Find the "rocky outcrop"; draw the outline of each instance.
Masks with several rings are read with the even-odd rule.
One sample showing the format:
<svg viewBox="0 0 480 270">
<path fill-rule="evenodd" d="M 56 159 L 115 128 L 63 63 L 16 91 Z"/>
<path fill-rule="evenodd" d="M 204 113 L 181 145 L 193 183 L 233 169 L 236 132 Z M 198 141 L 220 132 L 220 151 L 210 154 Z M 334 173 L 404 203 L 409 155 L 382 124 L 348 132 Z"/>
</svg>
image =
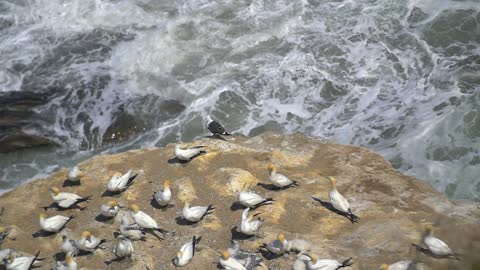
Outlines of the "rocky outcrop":
<svg viewBox="0 0 480 270">
<path fill-rule="evenodd" d="M 284 136 L 267 133 L 253 138 L 229 137 L 227 141 L 204 139 L 194 143 L 207 146 L 208 153 L 186 164 L 172 162 L 173 144 L 160 148 L 142 149 L 111 155 L 99 155 L 79 165 L 88 172 L 80 186 L 62 187 L 68 170 L 60 171 L 48 178 L 23 185 L 0 197 L 0 205 L 3 209 L 0 222 L 13 228 L 12 237 L 4 241 L 2 248 L 12 248 L 30 253 L 40 250 L 45 258 L 40 269 L 50 269 L 54 262 L 53 255 L 60 251 L 61 234 L 35 238 L 31 235 L 39 229 L 38 215 L 51 201 L 47 188 L 53 186 L 82 195 L 94 195 L 86 210 L 49 210 L 49 214 L 76 215 L 65 229 L 73 239 L 79 238 L 82 231 L 89 230 L 96 236 L 109 240 L 103 249 L 90 256 L 76 257 L 79 266 L 88 269 L 147 269 L 175 269 L 171 262 L 178 249 L 194 235 L 203 237 L 192 263 L 183 269 L 216 269 L 219 255 L 215 250 L 227 248 L 232 237 L 240 237 L 231 229 L 239 224 L 241 212 L 234 204 L 237 192 L 248 182 L 257 193 L 276 199 L 274 204 L 256 209 L 266 220 L 261 236 L 249 239 L 240 238 L 240 245 L 245 249 L 256 250 L 262 243 L 271 241 L 282 231 L 287 239 L 302 238 L 310 242 L 312 252 L 323 258 L 345 259 L 352 256 L 355 263 L 350 269 L 378 269 L 380 264 L 415 258 L 422 261 L 432 269 L 478 269 L 480 249 L 480 204 L 472 202 L 452 202 L 428 185 L 414 178 L 403 175 L 394 169 L 382 157 L 365 148 L 343 145 L 299 135 Z M 113 171 L 126 172 L 129 168 L 140 172 L 131 188 L 115 198 L 123 205 L 137 204 L 140 209 L 154 217 L 163 228 L 175 231 L 175 235 L 167 235 L 163 242 L 150 235 L 143 241 L 134 242 L 135 254 L 132 261 L 115 262 L 107 266 L 104 262 L 113 258 L 111 251 L 113 229 L 118 229 L 121 213 L 112 222 L 96 219 L 100 205 L 111 199 L 104 191 L 106 183 Z M 449 244 L 451 248 L 462 255 L 462 261 L 432 258 L 415 250 L 411 243 L 419 243 L 423 224 L 433 224 L 437 236 Z M 356 224 L 328 209 L 328 192 L 330 187 L 324 176 L 336 176 L 339 190 L 350 202 L 352 210 L 361 218 Z M 217 209 L 196 225 L 186 225 L 177 219 L 183 206 L 182 201 L 190 201 L 194 204 L 203 205 L 213 204 Z M 269 185 L 266 166 L 271 163 L 277 164 L 280 172 L 297 181 L 301 186 L 282 190 L 272 190 Z M 162 211 L 152 202 L 152 193 L 159 189 L 163 180 L 169 178 L 172 182 L 175 206 Z M 270 269 L 291 269 L 296 257 L 291 255 L 264 261 Z"/>
<path fill-rule="evenodd" d="M 33 112 L 34 108 L 47 102 L 49 93 L 40 93 L 25 91 L 9 91 L 7 92 L 0 92 L 0 153 L 5 153 L 27 148 L 43 146 L 56 146 L 56 143 L 46 138 L 31 134 L 24 130 L 38 125 L 42 125 L 44 121 L 41 117 Z"/>
</svg>

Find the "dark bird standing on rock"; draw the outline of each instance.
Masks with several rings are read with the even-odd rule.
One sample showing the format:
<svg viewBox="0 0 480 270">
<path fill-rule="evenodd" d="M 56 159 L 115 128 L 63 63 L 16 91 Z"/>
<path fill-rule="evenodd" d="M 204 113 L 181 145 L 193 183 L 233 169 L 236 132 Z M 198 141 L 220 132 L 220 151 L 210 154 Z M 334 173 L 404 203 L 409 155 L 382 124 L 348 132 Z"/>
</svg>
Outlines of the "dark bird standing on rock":
<svg viewBox="0 0 480 270">
<path fill-rule="evenodd" d="M 227 132 L 223 126 L 218 122 L 212 119 L 210 115 L 208 115 L 207 118 L 208 124 L 207 122 L 207 127 L 210 132 L 215 135 L 231 135 L 231 134 Z"/>
</svg>

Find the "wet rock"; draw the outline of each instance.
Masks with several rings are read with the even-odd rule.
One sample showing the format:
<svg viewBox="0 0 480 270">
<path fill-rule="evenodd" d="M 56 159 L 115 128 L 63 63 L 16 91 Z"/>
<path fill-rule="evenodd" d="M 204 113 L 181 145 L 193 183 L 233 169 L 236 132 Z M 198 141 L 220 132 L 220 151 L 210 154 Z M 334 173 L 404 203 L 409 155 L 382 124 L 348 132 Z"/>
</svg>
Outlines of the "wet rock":
<svg viewBox="0 0 480 270">
<path fill-rule="evenodd" d="M 160 122 L 175 118 L 179 114 L 185 109 L 185 106 L 176 100 L 162 100 L 160 97 L 152 95 L 146 95 L 134 99 L 121 106 L 117 112 L 114 120 L 103 135 L 103 144 L 112 144 L 125 141 L 150 129 Z"/>
<path fill-rule="evenodd" d="M 202 240 L 192 262 L 182 269 L 216 269 L 219 256 L 215 250 L 228 248 L 231 237 L 237 237 L 234 227 L 240 224 L 241 208 L 233 207 L 238 189 L 247 184 L 256 192 L 266 197 L 274 197 L 275 203 L 255 209 L 265 220 L 261 237 L 238 240 L 242 249 L 255 250 L 264 243 L 272 240 L 281 232 L 289 239 L 304 239 L 310 241 L 309 250 L 323 258 L 344 259 L 352 256 L 355 263 L 350 269 L 378 269 L 379 265 L 407 259 L 418 259 L 431 269 L 441 270 L 454 269 L 470 269 L 479 262 L 480 244 L 480 202 L 452 202 L 428 185 L 414 178 L 402 175 L 380 156 L 365 148 L 336 144 L 325 140 L 309 138 L 300 134 L 285 136 L 268 133 L 252 138 L 233 136 L 225 140 L 203 139 L 195 143 L 207 146 L 208 154 L 201 156 L 186 164 L 170 164 L 174 146 L 135 150 L 112 155 L 99 155 L 79 165 L 87 171 L 81 186 L 64 187 L 64 191 L 75 192 L 83 196 L 94 195 L 85 210 L 49 210 L 49 214 L 76 215 L 66 228 L 73 239 L 79 238 L 82 231 L 89 230 L 96 236 L 107 239 L 106 247 L 91 256 L 81 256 L 76 259 L 80 267 L 88 269 L 156 269 L 175 269 L 171 261 L 178 249 L 194 235 L 201 236 Z M 59 236 L 32 238 L 32 234 L 39 229 L 38 220 L 39 207 L 52 203 L 47 188 L 53 186 L 61 187 L 69 170 L 62 170 L 45 179 L 25 184 L 0 197 L 0 205 L 4 208 L 1 223 L 19 227 L 15 240 L 7 238 L 1 248 L 12 248 L 30 253 L 40 249 L 45 258 L 40 269 L 48 269 L 53 263 L 53 255 L 58 252 L 61 240 Z M 115 171 L 124 172 L 130 169 L 143 171 L 135 180 L 134 184 L 115 198 L 124 206 L 134 203 L 158 222 L 162 228 L 176 232 L 161 241 L 151 235 L 147 235 L 147 240 L 134 242 L 135 253 L 131 262 L 127 260 L 106 265 L 105 261 L 112 259 L 113 230 L 118 229 L 120 216 L 108 222 L 95 221 L 100 205 L 110 200 L 109 196 L 102 197 L 109 174 Z M 410 244 L 420 242 L 422 224 L 433 223 L 436 236 L 444 240 L 456 252 L 462 254 L 462 261 L 455 261 L 434 259 L 415 250 Z M 359 223 L 353 224 L 346 218 L 327 209 L 329 187 L 325 176 L 336 175 L 339 191 L 349 200 L 353 212 L 360 217 Z M 197 224 L 185 224 L 178 219 L 185 200 L 197 205 L 213 204 L 216 209 Z M 284 190 L 266 189 L 268 176 L 266 166 L 271 163 L 277 164 L 280 172 L 297 181 L 301 186 Z M 152 204 L 152 193 L 160 188 L 165 178 L 171 179 L 174 197 L 171 208 L 161 209 Z M 293 253 L 279 258 L 263 260 L 268 269 L 290 269 L 297 258 Z"/>
<path fill-rule="evenodd" d="M 26 91 L 11 91 L 7 92 L 0 92 L 0 153 L 5 153 L 21 149 L 42 146 L 56 146 L 56 143 L 46 138 L 26 132 L 25 130 L 31 126 L 41 124 L 42 120 L 39 116 L 34 113 L 33 110 L 36 106 L 41 105 L 47 102 L 50 95 L 49 93 L 41 93 Z"/>
</svg>

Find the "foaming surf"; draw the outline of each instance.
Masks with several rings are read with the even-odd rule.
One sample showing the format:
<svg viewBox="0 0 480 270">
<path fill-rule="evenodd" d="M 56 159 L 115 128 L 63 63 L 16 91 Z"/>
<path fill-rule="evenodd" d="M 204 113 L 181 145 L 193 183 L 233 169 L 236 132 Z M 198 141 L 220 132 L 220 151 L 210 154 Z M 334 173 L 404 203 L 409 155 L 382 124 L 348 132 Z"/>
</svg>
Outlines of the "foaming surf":
<svg viewBox="0 0 480 270">
<path fill-rule="evenodd" d="M 0 32 L 5 38 L 0 41 L 0 91 L 31 91 L 47 98 L 48 102 L 35 106 L 32 123 L 22 128 L 25 132 L 52 140 L 59 147 L 24 150 L 2 155 L 0 188 L 8 189 L 23 181 L 43 176 L 60 168 L 70 166 L 95 154 L 116 152 L 134 148 L 158 146 L 177 141 L 189 141 L 206 134 L 206 115 L 211 114 L 233 132 L 252 135 L 268 130 L 284 133 L 300 132 L 373 149 L 379 152 L 399 170 L 427 181 L 452 198 L 479 198 L 480 154 L 478 148 L 480 136 L 480 72 L 480 19 L 478 1 L 321 1 L 271 1 L 267 0 L 241 1 L 179 0 L 175 1 L 131 0 L 122 1 L 90 0 L 65 1 L 57 0 L 23 0 L 0 3 Z"/>
</svg>

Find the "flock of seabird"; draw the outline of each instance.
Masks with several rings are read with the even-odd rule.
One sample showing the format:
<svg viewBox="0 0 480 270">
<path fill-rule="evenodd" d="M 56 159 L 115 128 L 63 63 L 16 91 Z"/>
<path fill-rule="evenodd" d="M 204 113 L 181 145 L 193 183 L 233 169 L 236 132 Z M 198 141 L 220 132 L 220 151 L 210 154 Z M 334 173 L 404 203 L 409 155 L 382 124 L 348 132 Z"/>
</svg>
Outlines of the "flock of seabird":
<svg viewBox="0 0 480 270">
<path fill-rule="evenodd" d="M 116 260 L 130 259 L 134 251 L 133 241 L 145 239 L 148 231 L 162 240 L 163 235 L 172 233 L 161 228 L 155 220 L 133 203 L 129 208 L 131 217 L 135 223 L 130 223 L 128 216 L 122 215 L 119 229 L 114 233 L 116 241 L 112 250 Z M 259 251 L 267 252 L 273 256 L 279 256 L 293 252 L 297 254 L 297 259 L 291 268 L 295 270 L 305 269 L 314 270 L 334 270 L 353 265 L 352 258 L 341 261 L 329 259 L 319 259 L 317 255 L 311 253 L 310 243 L 302 239 L 295 239 L 287 240 L 281 232 L 274 240 L 261 246 Z M 65 254 L 65 260 L 57 261 L 53 268 L 57 270 L 77 270 L 78 266 L 74 258 L 80 253 L 94 253 L 107 240 L 97 238 L 88 231 L 82 231 L 80 239 L 75 240 L 69 238 L 66 234 L 62 235 L 61 251 Z M 246 184 L 238 194 L 238 203 L 245 207 L 242 213 L 239 231 L 248 236 L 256 236 L 263 224 L 263 220 L 257 214 L 253 214 L 251 210 L 261 206 L 274 203 L 274 198 L 266 198 L 249 190 Z M 238 241 L 232 240 L 229 249 L 218 250 L 220 257 L 218 262 L 220 266 L 227 270 L 251 270 L 262 264 L 262 259 L 258 257 L 256 252 L 241 249 Z M 40 251 L 33 256 L 23 256 L 11 249 L 0 249 L 0 261 L 7 270 L 29 270 L 39 265 L 42 259 L 39 255 Z M 433 236 L 433 226 L 427 225 L 425 231 L 422 242 L 424 247 L 416 245 L 417 249 L 422 249 L 430 253 L 433 257 L 459 259 L 458 254 L 453 253 L 446 243 Z M 50 190 L 52 199 L 58 208 L 67 209 L 74 207 L 85 209 L 79 205 L 89 202 L 91 196 L 83 197 L 73 193 L 63 192 L 53 186 Z M 329 194 L 331 206 L 341 213 L 353 223 L 359 222 L 359 218 L 352 212 L 348 202 L 339 192 L 336 187 L 336 179 L 328 176 L 331 186 Z M 55 234 L 63 230 L 75 216 L 56 215 L 48 217 L 43 211 L 39 216 L 39 225 L 43 232 Z M 172 262 L 177 267 L 185 266 L 191 262 L 195 254 L 196 247 L 202 238 L 194 235 L 190 241 L 181 246 Z M 120 193 L 126 190 L 134 181 L 135 176 L 130 169 L 126 174 L 115 173 L 107 183 L 107 191 L 115 193 Z M 192 206 L 186 201 L 182 213 L 182 218 L 193 224 L 200 221 L 215 209 L 212 205 L 204 206 Z M 180 161 L 190 161 L 194 158 L 205 153 L 205 146 L 190 146 L 186 144 L 176 144 L 175 149 L 175 157 Z M 269 181 L 280 190 L 300 185 L 297 182 L 278 172 L 277 167 L 272 164 L 267 167 L 269 174 Z M 153 195 L 154 200 L 162 207 L 168 206 L 172 199 L 172 192 L 170 188 L 170 180 L 165 180 L 161 189 Z M 114 218 L 122 208 L 116 200 L 111 200 L 100 206 L 100 214 L 106 218 Z M 380 270 L 405 270 L 414 269 L 419 262 L 415 260 L 406 260 L 380 266 Z M 209 115 L 207 127 L 215 136 L 230 135 L 221 124 L 213 120 Z M 76 166 L 69 171 L 68 176 L 69 181 L 80 183 L 85 172 Z M 0 227 L 0 246 L 11 231 L 5 227 Z"/>
</svg>

